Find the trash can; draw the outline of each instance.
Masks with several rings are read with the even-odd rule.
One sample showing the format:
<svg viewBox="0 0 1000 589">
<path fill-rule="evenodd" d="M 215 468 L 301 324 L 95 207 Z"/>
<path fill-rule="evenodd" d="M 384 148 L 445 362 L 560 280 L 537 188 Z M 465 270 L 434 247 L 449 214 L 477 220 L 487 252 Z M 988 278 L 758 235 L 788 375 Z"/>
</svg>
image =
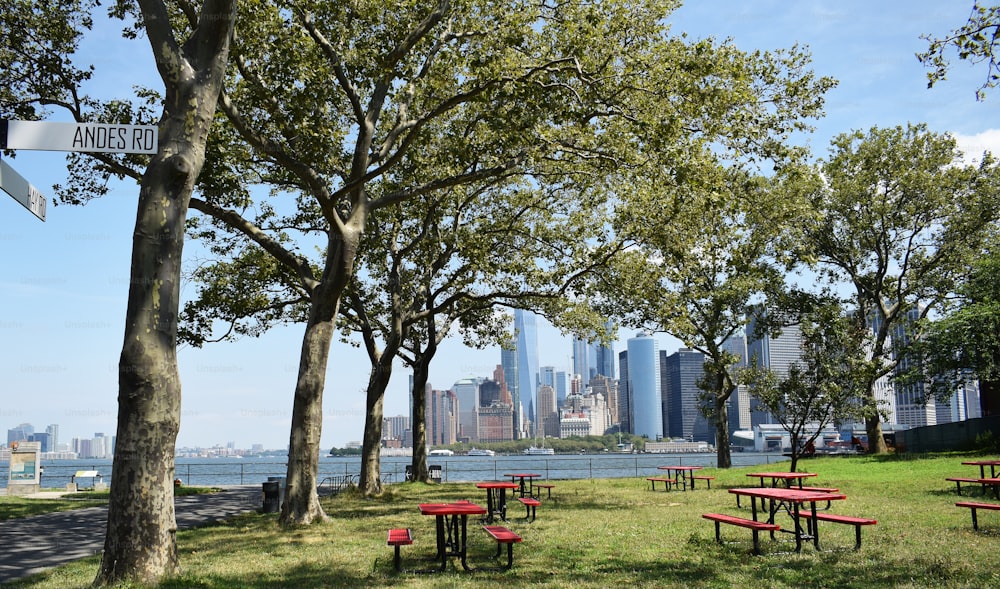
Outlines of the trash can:
<svg viewBox="0 0 1000 589">
<path fill-rule="evenodd" d="M 266 479 L 271 482 L 277 481 L 279 485 L 278 489 L 279 499 L 278 498 L 279 506 L 279 510 L 284 501 L 284 496 L 286 484 L 286 477 L 282 476 L 270 476 Z"/>
<path fill-rule="evenodd" d="M 442 469 L 441 465 L 429 465 L 429 478 L 434 481 L 441 481 L 442 477 Z"/>
<path fill-rule="evenodd" d="M 274 513 L 280 511 L 280 489 L 281 487 L 278 481 L 268 481 L 263 483 L 263 513 Z"/>
</svg>

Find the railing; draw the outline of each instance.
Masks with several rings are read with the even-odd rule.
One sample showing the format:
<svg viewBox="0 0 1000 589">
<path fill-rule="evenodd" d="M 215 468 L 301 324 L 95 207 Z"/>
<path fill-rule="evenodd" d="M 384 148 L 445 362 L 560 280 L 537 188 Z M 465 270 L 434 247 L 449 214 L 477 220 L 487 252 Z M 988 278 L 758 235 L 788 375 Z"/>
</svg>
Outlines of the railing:
<svg viewBox="0 0 1000 589">
<path fill-rule="evenodd" d="M 546 479 L 578 479 L 638 477 L 656 475 L 658 465 L 695 465 L 714 467 L 716 462 L 715 453 L 699 454 L 631 454 L 528 456 L 516 455 L 485 458 L 461 456 L 429 457 L 428 464 L 440 468 L 441 482 L 463 482 L 487 480 L 503 480 L 509 472 L 536 472 Z M 284 462 L 240 462 L 225 460 L 207 460 L 203 462 L 179 463 L 175 465 L 175 475 L 185 485 L 255 485 L 274 477 L 286 477 L 288 465 Z M 102 464 L 79 460 L 55 465 L 43 463 L 42 488 L 63 488 L 78 470 L 97 470 L 105 482 L 111 482 L 111 463 L 106 461 Z M 342 461 L 321 460 L 317 479 L 332 489 L 336 481 L 357 481 L 360 473 L 360 458 Z M 410 457 L 382 457 L 380 479 L 387 484 L 406 480 L 406 471 L 411 463 Z M 732 462 L 735 467 L 788 461 L 782 454 L 733 453 Z M 7 469 L 0 463 L 0 472 Z"/>
</svg>

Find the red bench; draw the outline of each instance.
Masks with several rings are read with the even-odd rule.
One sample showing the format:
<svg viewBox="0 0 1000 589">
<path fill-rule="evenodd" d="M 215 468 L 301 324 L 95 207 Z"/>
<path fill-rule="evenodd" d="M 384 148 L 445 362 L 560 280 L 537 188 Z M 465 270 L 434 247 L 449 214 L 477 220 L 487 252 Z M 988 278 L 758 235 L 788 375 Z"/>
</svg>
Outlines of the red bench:
<svg viewBox="0 0 1000 589">
<path fill-rule="evenodd" d="M 394 547 L 394 567 L 397 572 L 401 572 L 401 565 L 400 546 L 405 545 L 410 545 L 414 542 L 411 530 L 407 528 L 405 529 L 390 529 L 388 532 L 387 545 Z"/>
<path fill-rule="evenodd" d="M 868 525 L 877 525 L 877 520 L 873 519 L 834 514 L 826 512 L 817 512 L 815 519 L 819 521 L 823 521 L 846 524 L 855 526 L 856 538 L 855 550 L 859 550 L 862 544 L 861 527 Z M 800 518 L 806 518 L 808 520 L 808 532 L 812 535 L 813 531 L 812 526 L 816 524 L 812 521 L 812 514 L 807 511 L 803 511 L 798 513 Z"/>
<path fill-rule="evenodd" d="M 692 475 L 692 482 L 691 486 L 694 490 L 695 486 L 694 480 L 701 480 L 705 481 L 709 489 L 711 488 L 711 481 L 715 479 L 715 476 L 701 475 Z"/>
<path fill-rule="evenodd" d="M 526 507 L 526 514 L 525 519 L 530 522 L 534 521 L 536 517 L 536 508 L 541 505 L 541 502 L 537 499 L 530 497 L 522 497 L 517 499 Z"/>
<path fill-rule="evenodd" d="M 651 490 L 655 491 L 656 483 L 659 482 L 664 482 L 665 491 L 669 491 L 671 486 L 676 482 L 673 479 L 660 477 L 648 477 L 646 480 L 651 482 Z"/>
<path fill-rule="evenodd" d="M 540 489 L 547 489 L 547 498 L 551 499 L 551 491 L 555 485 L 546 483 L 535 483 L 533 488 Z M 540 491 L 536 491 L 536 498 L 540 498 Z"/>
<path fill-rule="evenodd" d="M 752 520 L 723 514 L 710 513 L 701 515 L 704 518 L 713 521 L 715 525 L 715 533 L 717 542 L 722 543 L 720 531 L 720 524 L 724 523 L 746 528 L 752 530 L 753 546 L 753 550 L 754 554 L 760 554 L 759 538 L 759 531 L 766 531 L 772 532 L 780 530 L 780 525 Z"/>
<path fill-rule="evenodd" d="M 977 509 L 993 510 L 1000 510 L 1000 504 L 985 503 L 977 502 L 957 502 L 955 506 L 963 507 L 971 509 L 972 522 L 974 530 L 978 530 Z"/>
<path fill-rule="evenodd" d="M 961 483 L 978 483 L 978 479 L 974 478 L 962 477 L 948 477 L 945 481 L 956 482 L 957 494 L 961 496 Z"/>
<path fill-rule="evenodd" d="M 504 570 L 511 568 L 513 563 L 513 544 L 521 542 L 522 537 L 503 526 L 493 526 L 485 525 L 482 529 L 495 540 L 497 541 L 497 551 L 495 557 L 501 556 L 501 545 L 506 544 L 508 548 L 507 555 L 507 565 L 501 568 Z"/>
</svg>

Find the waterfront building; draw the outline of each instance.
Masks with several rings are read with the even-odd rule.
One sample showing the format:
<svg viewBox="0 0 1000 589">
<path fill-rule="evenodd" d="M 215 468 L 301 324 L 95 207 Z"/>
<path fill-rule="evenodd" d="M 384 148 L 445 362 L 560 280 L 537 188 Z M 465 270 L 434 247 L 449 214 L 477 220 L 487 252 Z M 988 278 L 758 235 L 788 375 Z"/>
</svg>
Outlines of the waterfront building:
<svg viewBox="0 0 1000 589">
<path fill-rule="evenodd" d="M 774 336 L 759 328 L 760 319 L 755 313 L 748 324 L 746 332 L 747 342 L 747 365 L 766 368 L 774 372 L 778 379 L 783 379 L 788 376 L 790 367 L 801 360 L 802 354 L 803 338 L 798 325 L 785 326 L 779 335 Z M 751 400 L 751 426 L 775 423 L 774 417 L 768 411 L 763 409 L 755 402 Z"/>
<path fill-rule="evenodd" d="M 560 437 L 559 418 L 559 414 L 556 399 L 555 390 L 550 384 L 544 384 L 539 387 L 538 394 L 538 406 L 537 411 L 539 432 L 542 437 Z"/>
<path fill-rule="evenodd" d="M 631 389 L 629 383 L 628 356 L 627 350 L 619 352 L 619 374 L 620 376 L 618 389 L 619 401 L 619 417 L 620 431 L 626 433 L 633 433 L 632 420 L 632 410 Z"/>
<path fill-rule="evenodd" d="M 705 356 L 700 352 L 687 348 L 682 348 L 673 354 L 668 355 L 664 352 L 660 352 L 662 365 L 664 406 L 669 409 L 664 413 L 665 425 L 665 437 L 677 438 L 689 441 L 700 441 L 715 444 L 715 429 L 703 414 L 700 408 L 703 391 L 696 384 L 704 375 Z"/>
<path fill-rule="evenodd" d="M 620 424 L 619 409 L 619 404 L 618 381 L 601 374 L 592 378 L 589 389 L 593 395 L 601 395 L 607 406 L 607 427 L 614 426 Z"/>
<path fill-rule="evenodd" d="M 639 333 L 627 341 L 628 361 L 628 379 L 632 405 L 633 433 L 655 440 L 663 435 L 662 410 L 660 384 L 658 345 L 656 339 L 646 333 Z"/>
<path fill-rule="evenodd" d="M 428 446 L 447 445 L 456 443 L 458 428 L 458 399 L 452 390 L 444 391 L 431 389 L 427 397 L 426 423 L 427 441 Z"/>
<path fill-rule="evenodd" d="M 13 442 L 28 441 L 30 436 L 34 433 L 34 427 L 29 423 L 22 423 L 15 427 L 8 430 L 7 437 L 7 442 L 8 446 Z"/>
<path fill-rule="evenodd" d="M 582 412 L 576 413 L 572 412 L 568 412 L 563 414 L 559 421 L 560 431 L 559 438 L 568 438 L 574 436 L 587 436 L 592 434 L 591 421 L 587 415 Z"/>
<path fill-rule="evenodd" d="M 515 329 L 517 333 L 516 347 L 518 372 L 517 377 L 517 396 L 514 400 L 515 404 L 515 410 L 521 411 L 526 405 L 528 409 L 527 418 L 537 423 L 533 409 L 537 406 L 536 397 L 539 367 L 538 352 L 537 325 L 536 317 L 532 312 L 519 309 L 515 309 Z"/>
<path fill-rule="evenodd" d="M 457 439 L 465 443 L 470 443 L 478 441 L 478 409 L 480 405 L 479 390 L 481 379 L 469 377 L 458 381 L 453 384 L 452 389 L 456 395 L 459 409 L 458 418 L 459 429 Z"/>
</svg>

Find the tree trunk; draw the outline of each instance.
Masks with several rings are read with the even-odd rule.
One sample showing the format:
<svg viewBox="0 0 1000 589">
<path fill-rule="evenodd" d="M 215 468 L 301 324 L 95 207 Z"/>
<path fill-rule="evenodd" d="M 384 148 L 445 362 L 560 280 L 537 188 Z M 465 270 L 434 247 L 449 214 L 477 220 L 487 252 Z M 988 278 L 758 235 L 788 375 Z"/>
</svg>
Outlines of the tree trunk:
<svg viewBox="0 0 1000 589">
<path fill-rule="evenodd" d="M 878 413 L 873 416 L 866 417 L 866 430 L 868 438 L 868 453 L 873 454 L 886 454 L 888 449 L 884 439 L 881 423 L 881 419 Z"/>
<path fill-rule="evenodd" d="M 200 26 L 182 48 L 176 45 L 163 2 L 140 1 L 147 32 L 165 87 L 164 113 L 160 123 L 159 152 L 153 157 L 142 179 L 134 234 L 124 339 L 119 368 L 119 403 L 117 433 L 103 558 L 94 583 L 100 585 L 134 581 L 151 585 L 179 570 L 174 505 L 174 454 L 181 413 L 181 387 L 176 355 L 177 324 L 182 253 L 186 217 L 193 187 L 204 163 L 205 147 L 228 58 L 229 42 L 235 18 L 234 0 L 207 0 L 202 7 Z"/>
<path fill-rule="evenodd" d="M 429 372 L 429 361 L 424 361 L 425 355 L 421 355 L 417 359 L 413 368 L 413 411 L 411 427 L 413 440 L 413 450 L 411 465 L 413 480 L 417 481 L 430 482 L 427 458 L 426 401 L 426 388 Z"/>
<path fill-rule="evenodd" d="M 380 471 L 380 458 L 382 429 L 384 413 L 383 409 L 384 395 L 391 376 L 394 354 L 384 353 L 373 368 L 373 372 L 370 379 L 367 394 L 366 413 L 366 419 L 363 437 L 362 460 L 359 485 L 359 489 L 363 495 L 368 496 L 379 495 L 382 490 Z"/>
<path fill-rule="evenodd" d="M 716 439 L 717 463 L 717 468 L 728 468 L 732 467 L 730 442 L 728 430 L 728 413 L 727 402 L 729 395 L 723 396 L 716 396 L 714 409 L 715 413 Z"/>
<path fill-rule="evenodd" d="M 320 505 L 317 491 L 323 408 L 323 395 L 331 345 L 335 331 L 335 320 L 344 290 L 352 276 L 365 216 L 363 211 L 357 211 L 353 221 L 340 233 L 330 231 L 323 280 L 313 291 L 310 312 L 302 345 L 299 368 L 294 397 L 286 476 L 285 501 L 281 507 L 280 524 L 285 525 L 304 525 L 327 519 Z"/>
</svg>

